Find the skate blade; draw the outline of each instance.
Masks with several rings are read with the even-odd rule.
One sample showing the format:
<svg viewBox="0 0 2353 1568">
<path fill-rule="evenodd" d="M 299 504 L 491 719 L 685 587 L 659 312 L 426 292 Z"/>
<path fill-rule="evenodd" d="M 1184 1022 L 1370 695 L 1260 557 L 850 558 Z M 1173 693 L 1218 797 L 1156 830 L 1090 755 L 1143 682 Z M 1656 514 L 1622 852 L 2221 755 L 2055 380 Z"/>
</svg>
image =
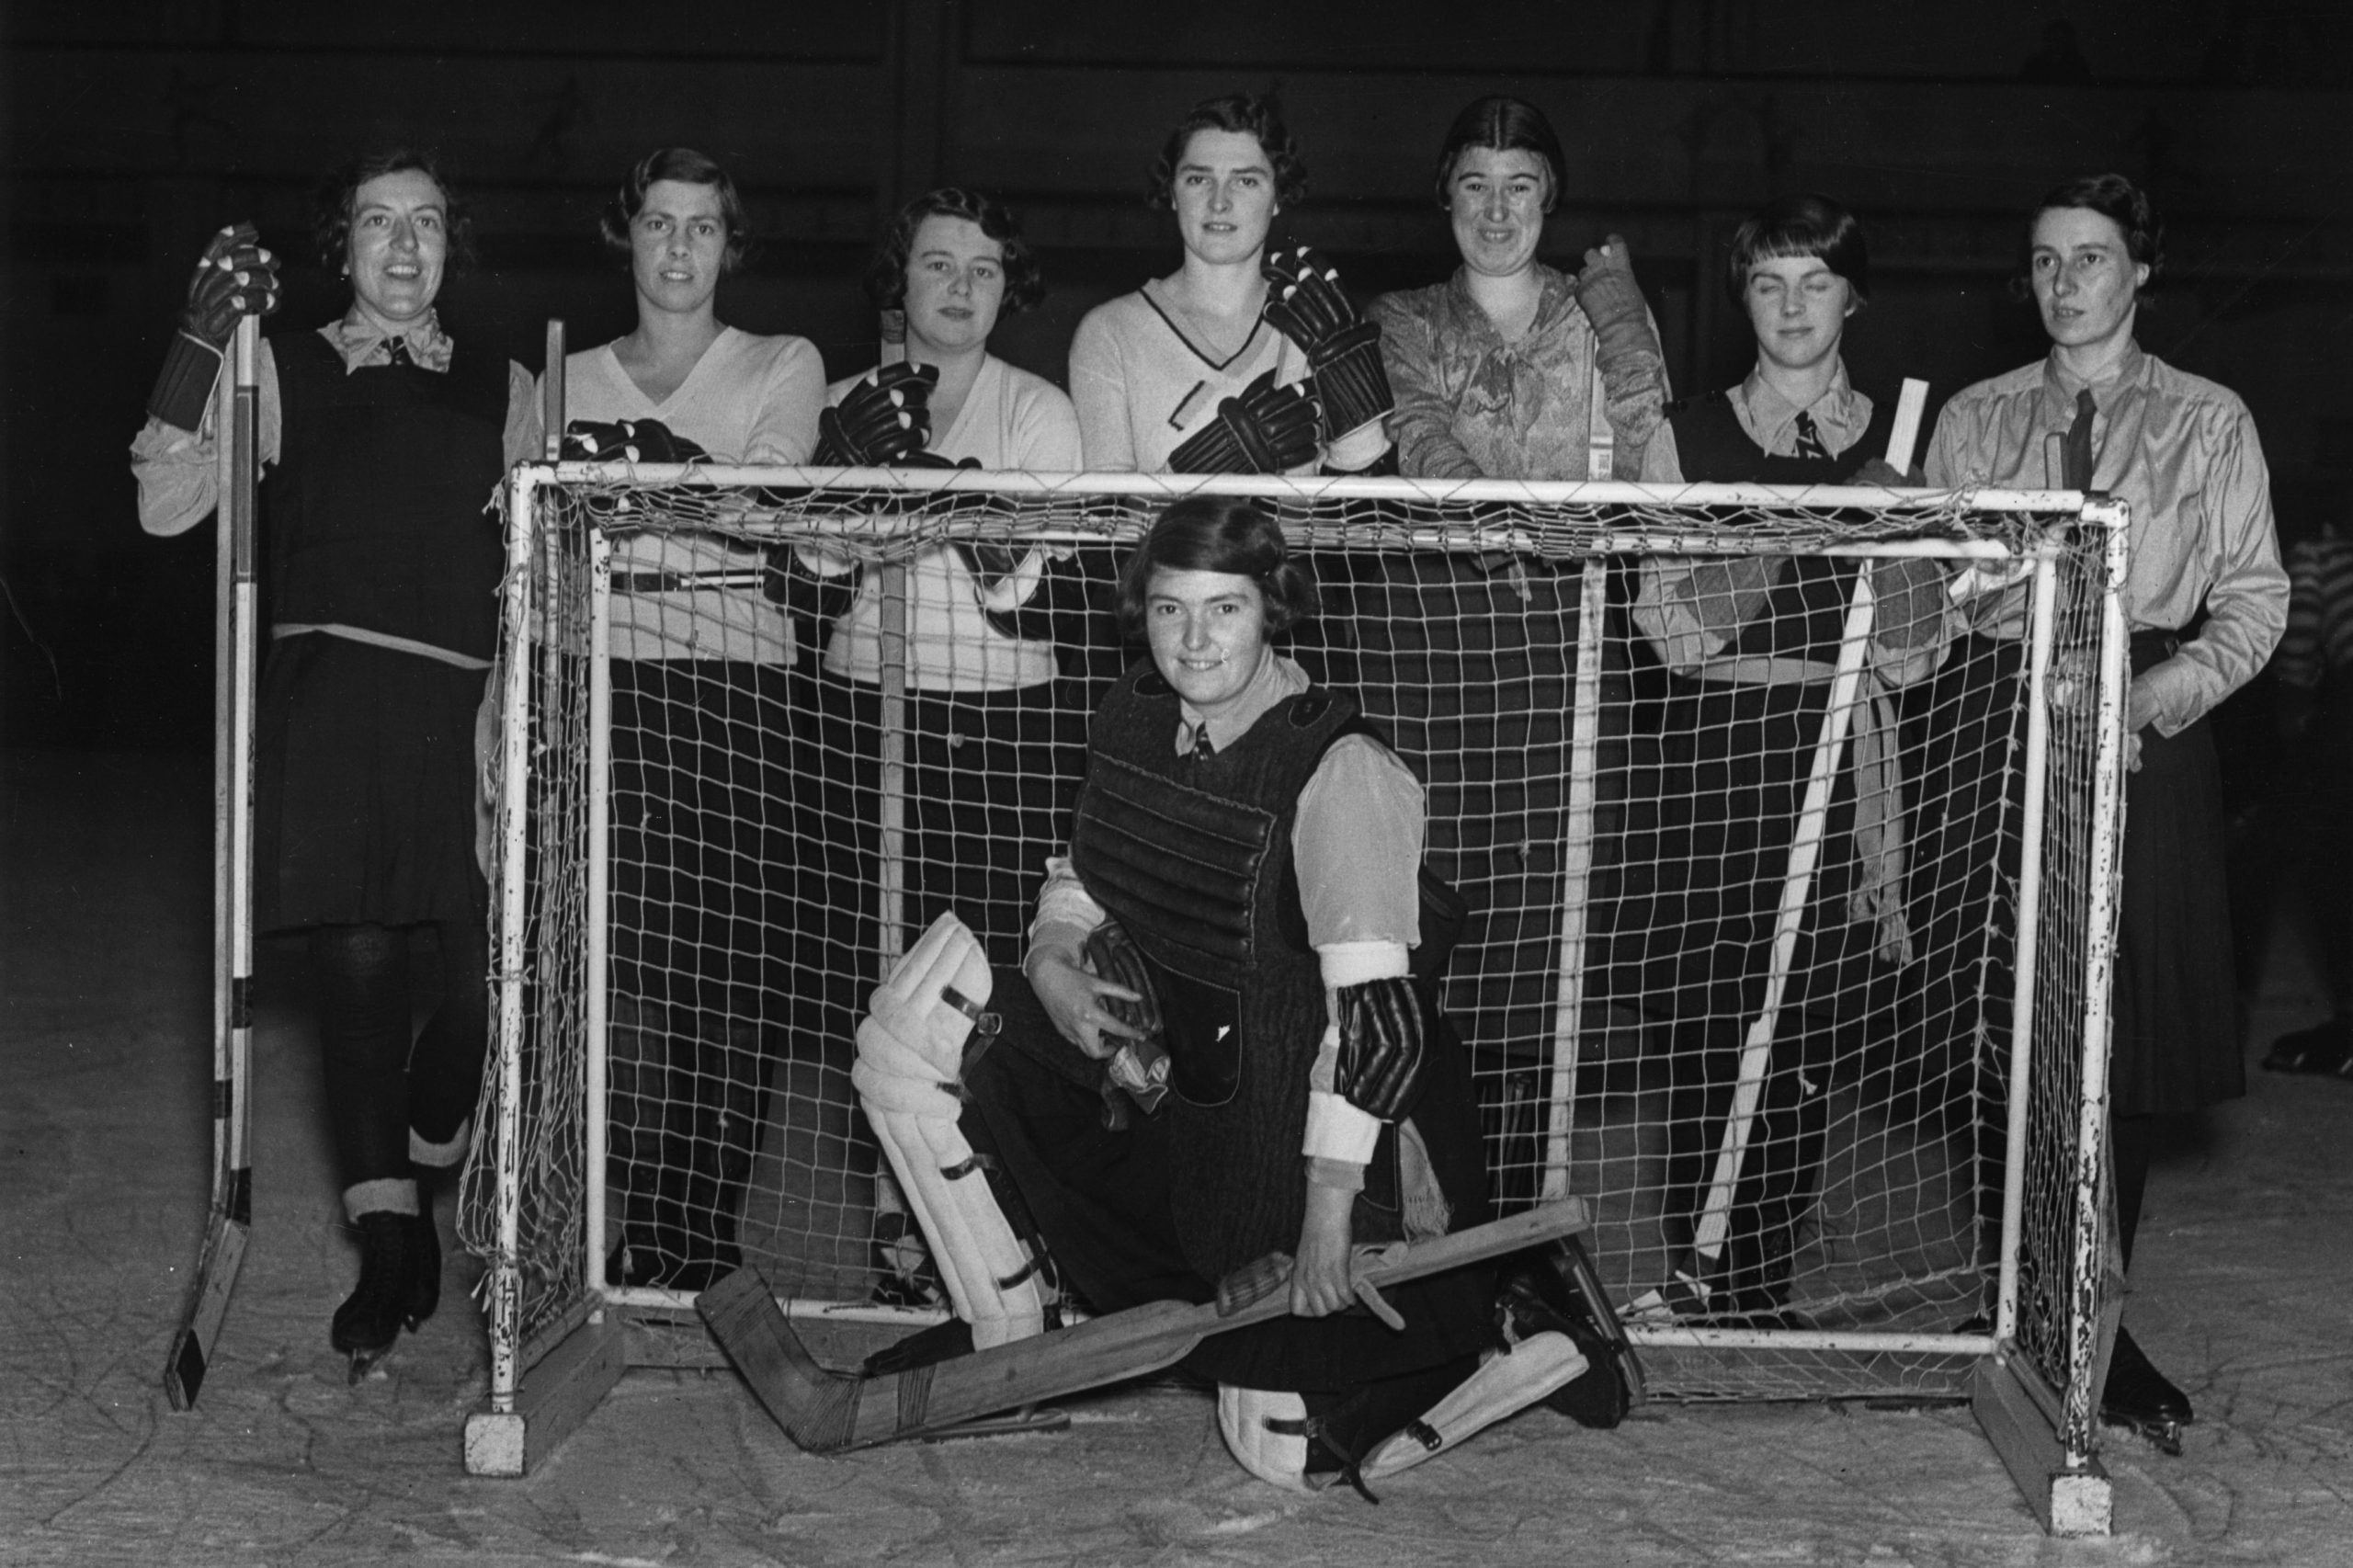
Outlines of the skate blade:
<svg viewBox="0 0 2353 1568">
<path fill-rule="evenodd" d="M 2103 1426 L 2139 1437 L 2169 1457 L 2180 1457 L 2184 1451 L 2181 1424 L 2170 1420 L 2127 1418 L 2103 1412 L 2101 1418 Z"/>
<path fill-rule="evenodd" d="M 915 1441 L 932 1443 L 1024 1434 L 1058 1434 L 1069 1430 L 1070 1415 L 1063 1410 L 1040 1410 L 1029 1407 L 1002 1415 L 979 1418 L 919 1435 Z"/>
</svg>

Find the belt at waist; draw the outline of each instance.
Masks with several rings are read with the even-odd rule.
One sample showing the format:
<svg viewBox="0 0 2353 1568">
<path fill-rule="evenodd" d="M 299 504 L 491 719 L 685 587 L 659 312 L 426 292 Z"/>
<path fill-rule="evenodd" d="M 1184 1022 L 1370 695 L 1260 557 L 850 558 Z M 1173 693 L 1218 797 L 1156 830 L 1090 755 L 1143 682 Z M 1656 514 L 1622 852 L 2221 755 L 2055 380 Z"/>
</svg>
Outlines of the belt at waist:
<svg viewBox="0 0 2353 1568">
<path fill-rule="evenodd" d="M 2137 675 L 2174 656 L 2178 651 L 2182 642 L 2181 632 L 2175 629 L 2144 629 L 2131 631 L 2129 641 L 2130 667 L 2132 674 Z"/>
</svg>

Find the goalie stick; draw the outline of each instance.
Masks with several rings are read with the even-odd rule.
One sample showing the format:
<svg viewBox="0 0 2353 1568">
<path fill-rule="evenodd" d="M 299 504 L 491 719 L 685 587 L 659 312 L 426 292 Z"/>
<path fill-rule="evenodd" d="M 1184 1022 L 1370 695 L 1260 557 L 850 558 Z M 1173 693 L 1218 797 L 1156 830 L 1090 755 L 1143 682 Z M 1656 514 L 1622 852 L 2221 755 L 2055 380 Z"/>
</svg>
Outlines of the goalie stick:
<svg viewBox="0 0 2353 1568">
<path fill-rule="evenodd" d="M 699 1294 L 696 1310 L 756 1396 L 796 1445 L 810 1452 L 830 1454 L 923 1436 L 1000 1412 L 1160 1370 L 1181 1359 L 1206 1336 L 1286 1315 L 1290 1261 L 1276 1255 L 1229 1275 L 1214 1302 L 1158 1301 L 937 1364 L 867 1379 L 821 1368 L 804 1347 L 766 1278 L 755 1267 L 741 1268 Z M 1586 1230 L 1585 1204 L 1571 1198 L 1538 1206 L 1513 1216 L 1427 1240 L 1358 1249 L 1358 1289 L 1372 1306 L 1380 1286 L 1415 1279 Z"/>
</svg>

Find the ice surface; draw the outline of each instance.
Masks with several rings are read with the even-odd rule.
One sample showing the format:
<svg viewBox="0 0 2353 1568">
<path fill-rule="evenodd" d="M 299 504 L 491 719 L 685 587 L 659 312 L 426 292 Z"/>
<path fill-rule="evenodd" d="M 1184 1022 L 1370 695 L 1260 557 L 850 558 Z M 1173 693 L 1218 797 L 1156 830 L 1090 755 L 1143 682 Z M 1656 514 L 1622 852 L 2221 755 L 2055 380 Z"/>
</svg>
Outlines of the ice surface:
<svg viewBox="0 0 2353 1568">
<path fill-rule="evenodd" d="M 633 1372 L 545 1468 L 519 1483 L 466 1476 L 459 1432 L 484 1381 L 483 1347 L 458 1259 L 441 1312 L 357 1389 L 326 1343 L 326 1318 L 357 1270 L 325 1153 L 300 952 L 265 947 L 256 1053 L 256 1227 L 219 1354 L 194 1413 L 172 1413 L 159 1381 L 208 1197 L 209 766 L 199 757 L 27 754 L 9 757 L 0 869 L 0 1059 L 9 1063 L 0 1122 L 0 1562 L 10 1564 L 631 1563 L 1473 1564 L 2353 1564 L 2353 1085 L 2254 1073 L 2251 1097 L 2211 1115 L 2166 1153 L 2153 1180 L 2127 1321 L 2199 1405 L 2181 1459 L 2111 1434 L 2104 1458 L 2118 1485 L 2115 1539 L 2047 1540 L 1966 1412 L 1824 1406 L 1648 1407 L 1617 1433 L 1589 1433 L 1540 1409 L 1384 1486 L 1378 1509 L 1346 1493 L 1302 1499 L 1262 1487 L 1227 1460 L 1205 1398 L 1169 1389 L 1121 1392 L 1079 1406 L 1069 1434 L 890 1449 L 828 1460 L 800 1455 L 727 1374 Z M 2290 925 L 2283 922 L 2248 1030 L 2254 1052 L 2322 1007 Z"/>
</svg>

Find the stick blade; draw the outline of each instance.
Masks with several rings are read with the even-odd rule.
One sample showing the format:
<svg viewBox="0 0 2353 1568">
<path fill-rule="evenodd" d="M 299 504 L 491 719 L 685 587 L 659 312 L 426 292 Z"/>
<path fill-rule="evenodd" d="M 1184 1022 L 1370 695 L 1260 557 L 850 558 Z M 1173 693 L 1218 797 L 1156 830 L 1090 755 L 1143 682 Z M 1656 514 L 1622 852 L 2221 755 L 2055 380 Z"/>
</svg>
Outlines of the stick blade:
<svg viewBox="0 0 2353 1568">
<path fill-rule="evenodd" d="M 859 1380 L 825 1371 L 809 1354 L 777 1301 L 771 1285 L 755 1267 L 741 1267 L 698 1294 L 697 1308 L 710 1333 L 765 1409 L 796 1445 L 810 1452 L 835 1453 L 849 1446 L 855 1429 Z"/>
</svg>

